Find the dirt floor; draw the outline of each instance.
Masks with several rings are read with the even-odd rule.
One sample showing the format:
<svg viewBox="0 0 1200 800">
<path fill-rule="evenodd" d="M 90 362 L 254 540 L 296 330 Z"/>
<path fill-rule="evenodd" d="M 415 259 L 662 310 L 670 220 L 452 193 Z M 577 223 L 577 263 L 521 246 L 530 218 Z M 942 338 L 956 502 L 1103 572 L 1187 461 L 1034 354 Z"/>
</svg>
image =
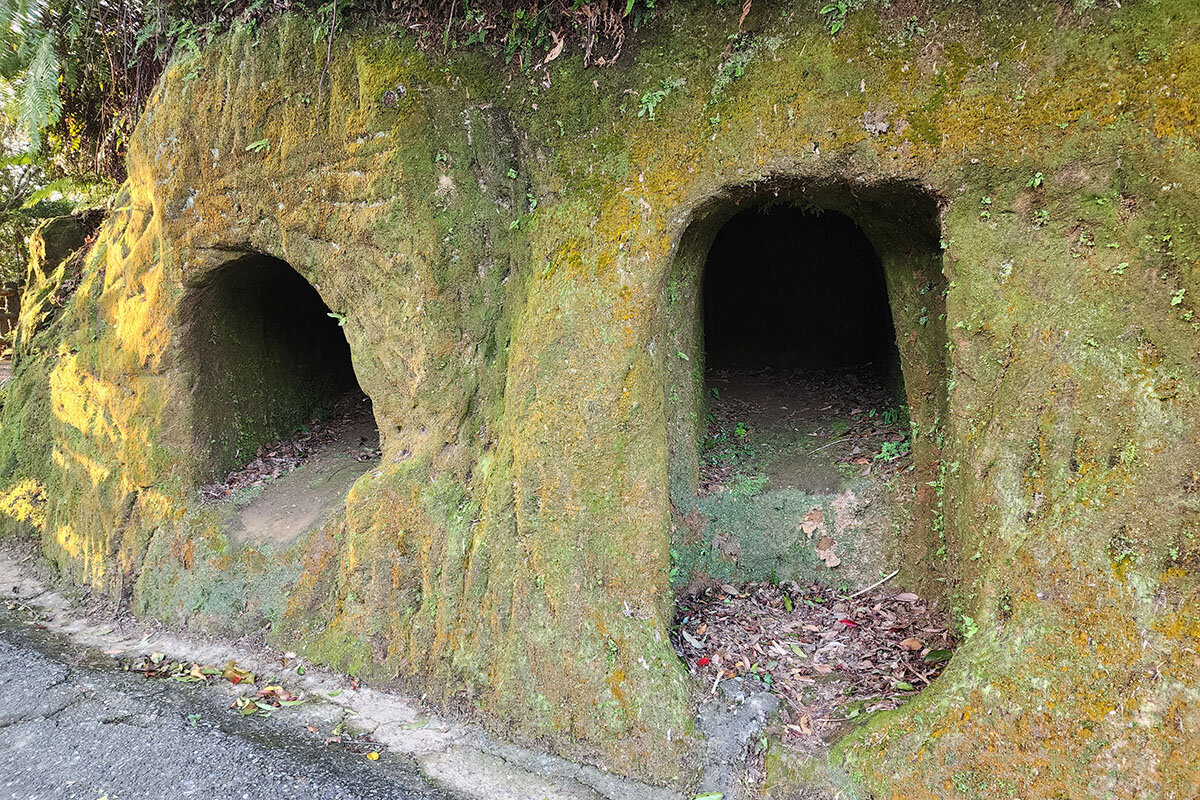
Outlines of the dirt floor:
<svg viewBox="0 0 1200 800">
<path fill-rule="evenodd" d="M 906 412 L 877 375 L 867 369 L 826 372 L 774 370 L 745 371 L 712 371 L 707 381 L 710 420 L 702 468 L 701 494 L 735 490 L 741 482 L 766 478 L 766 485 L 773 489 L 790 488 L 812 493 L 837 491 L 853 477 L 889 477 L 907 464 Z"/>
<path fill-rule="evenodd" d="M 286 545 L 321 522 L 342 503 L 350 487 L 379 457 L 379 435 L 368 398 L 359 392 L 343 397 L 328 418 L 313 423 L 292 436 L 261 447 L 254 461 L 228 475 L 224 482 L 203 487 L 202 492 L 209 501 L 230 502 L 238 507 L 237 520 L 230 532 L 237 540 L 250 544 L 272 543 Z"/>
<path fill-rule="evenodd" d="M 894 568 L 908 518 L 907 510 L 913 491 L 907 410 L 873 370 L 861 369 L 834 371 L 711 371 L 707 385 L 707 429 L 702 449 L 699 493 L 694 506 L 681 515 L 687 528 L 674 553 L 681 573 L 734 582 L 775 579 L 830 584 L 847 593 L 871 584 Z"/>
</svg>

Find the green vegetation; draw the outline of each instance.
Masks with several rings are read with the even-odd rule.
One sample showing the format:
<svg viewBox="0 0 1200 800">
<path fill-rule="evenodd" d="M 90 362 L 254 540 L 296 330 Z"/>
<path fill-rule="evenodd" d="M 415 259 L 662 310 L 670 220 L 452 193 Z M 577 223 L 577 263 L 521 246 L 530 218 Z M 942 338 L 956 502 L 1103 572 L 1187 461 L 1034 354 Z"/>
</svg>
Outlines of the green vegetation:
<svg viewBox="0 0 1200 800">
<path fill-rule="evenodd" d="M 875 459 L 889 462 L 897 460 L 903 456 L 908 455 L 911 449 L 909 442 L 905 441 L 896 442 L 892 441 L 884 441 L 881 446 L 880 452 L 874 456 Z"/>
<path fill-rule="evenodd" d="M 730 36 L 730 42 L 725 55 L 717 69 L 717 74 L 711 90 L 711 99 L 714 104 L 725 93 L 733 82 L 743 76 L 751 63 L 761 58 L 764 53 L 773 56 L 783 44 L 783 39 L 779 37 L 764 37 L 745 32 L 739 32 Z M 719 120 L 719 114 L 715 119 Z"/>
<path fill-rule="evenodd" d="M 852 0 L 834 0 L 821 8 L 820 13 L 825 19 L 831 34 L 836 35 L 845 27 L 848 15 L 852 7 Z M 861 0 L 858 4 L 861 5 Z"/>
<path fill-rule="evenodd" d="M 684 84 L 684 79 L 673 77 L 661 81 L 658 89 L 645 92 L 640 96 L 639 103 L 638 117 L 647 116 L 650 120 L 654 120 L 657 107 L 676 89 L 681 88 Z"/>
<path fill-rule="evenodd" d="M 584 4 L 568 0 L 535 3 L 524 0 L 471 0 L 450 4 L 429 0 L 382 5 L 374 0 L 312 0 L 277 4 L 266 0 L 106 0 L 3 0 L 0 4 L 0 78 L 10 95 L 6 111 L 33 153 L 42 153 L 66 174 L 120 181 L 124 174 L 124 156 L 134 125 L 161 74 L 170 60 L 192 61 L 221 34 L 234 28 L 256 34 L 266 22 L 289 12 L 311 20 L 313 45 L 325 47 L 325 68 L 317 83 L 316 98 L 328 100 L 328 72 L 336 38 L 348 25 L 364 21 L 395 22 L 416 32 L 424 47 L 444 53 L 466 46 L 482 49 L 526 74 L 558 57 L 567 41 L 583 49 L 585 63 L 608 66 L 620 55 L 627 31 L 636 29 L 655 13 L 655 0 L 597 0 Z M 197 67 L 187 71 L 189 81 L 198 77 Z M 302 102 L 314 102 L 311 93 Z"/>
<path fill-rule="evenodd" d="M 0 162 L 0 284 L 23 282 L 28 256 L 26 240 L 41 219 L 62 215 L 73 210 L 75 204 L 65 198 L 55 198 L 44 168 L 27 152 L 7 153 Z"/>
</svg>

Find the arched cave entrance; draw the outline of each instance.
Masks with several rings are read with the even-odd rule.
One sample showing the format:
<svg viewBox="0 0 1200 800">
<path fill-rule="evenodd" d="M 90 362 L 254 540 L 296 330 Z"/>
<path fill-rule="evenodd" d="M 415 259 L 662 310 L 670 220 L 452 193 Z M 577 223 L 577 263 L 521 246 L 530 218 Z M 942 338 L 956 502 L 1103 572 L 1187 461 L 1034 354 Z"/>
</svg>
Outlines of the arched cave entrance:
<svg viewBox="0 0 1200 800">
<path fill-rule="evenodd" d="M 669 425 L 673 576 L 677 588 L 702 580 L 815 580 L 847 590 L 866 585 L 898 567 L 908 585 L 935 586 L 938 554 L 944 542 L 936 481 L 938 473 L 936 442 L 945 408 L 945 326 L 939 214 L 936 200 L 910 183 L 869 186 L 781 186 L 766 195 L 734 192 L 699 209 L 681 239 L 664 298 L 669 345 L 664 386 Z"/>
<path fill-rule="evenodd" d="M 863 184 L 777 185 L 767 194 L 736 190 L 699 209 L 681 239 L 664 294 L 667 347 L 663 355 L 672 515 L 671 580 L 677 594 L 674 644 L 681 658 L 706 688 L 733 673 L 757 680 L 781 698 L 787 740 L 808 748 L 828 746 L 861 713 L 898 707 L 940 672 L 956 643 L 947 623 L 939 577 L 945 541 L 939 450 L 946 405 L 944 289 L 937 200 L 911 184 Z"/>
<path fill-rule="evenodd" d="M 888 391 L 899 406 L 906 402 L 884 271 L 874 247 L 853 220 L 838 211 L 817 212 L 791 205 L 753 208 L 739 213 L 721 227 L 709 251 L 703 277 L 704 348 L 708 382 L 718 395 L 723 384 L 731 394 L 766 379 L 763 390 L 774 393 L 783 410 L 797 412 L 802 406 L 848 403 L 874 407 L 889 403 Z"/>
<path fill-rule="evenodd" d="M 379 438 L 369 399 L 359 385 L 342 325 L 345 318 L 328 307 L 316 289 L 285 261 L 259 254 L 248 254 L 223 264 L 187 288 L 182 306 L 181 358 L 191 380 L 193 433 L 199 478 L 209 499 L 233 497 L 250 487 L 260 494 L 241 513 L 248 537 L 285 541 L 317 521 L 328 508 L 341 501 L 350 485 L 377 454 Z"/>
</svg>

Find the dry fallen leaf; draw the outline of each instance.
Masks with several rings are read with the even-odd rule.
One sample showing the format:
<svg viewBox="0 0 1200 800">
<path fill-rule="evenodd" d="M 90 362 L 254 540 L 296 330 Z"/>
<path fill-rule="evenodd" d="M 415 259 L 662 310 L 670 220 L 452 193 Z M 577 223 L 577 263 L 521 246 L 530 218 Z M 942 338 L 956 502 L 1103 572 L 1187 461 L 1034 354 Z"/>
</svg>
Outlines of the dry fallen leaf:
<svg viewBox="0 0 1200 800">
<path fill-rule="evenodd" d="M 833 568 L 838 566 L 841 562 L 839 557 L 834 553 L 833 549 L 836 543 L 830 536 L 823 536 L 818 543 L 816 547 L 816 554 L 828 568 Z"/>
<path fill-rule="evenodd" d="M 894 599 L 901 602 L 911 603 L 920 600 L 919 596 L 910 592 L 903 592 L 895 595 Z"/>
<path fill-rule="evenodd" d="M 916 638 L 909 637 L 900 642 L 900 648 L 911 651 L 918 651 L 922 649 L 923 645 L 922 641 Z"/>
<path fill-rule="evenodd" d="M 824 517 L 823 510 L 819 508 L 813 508 L 805 517 L 801 523 L 801 528 L 806 535 L 810 537 L 820 527 L 824 526 Z"/>
<path fill-rule="evenodd" d="M 554 44 L 543 61 L 543 65 L 549 64 L 560 56 L 564 48 L 566 38 L 551 30 L 550 35 Z"/>
</svg>

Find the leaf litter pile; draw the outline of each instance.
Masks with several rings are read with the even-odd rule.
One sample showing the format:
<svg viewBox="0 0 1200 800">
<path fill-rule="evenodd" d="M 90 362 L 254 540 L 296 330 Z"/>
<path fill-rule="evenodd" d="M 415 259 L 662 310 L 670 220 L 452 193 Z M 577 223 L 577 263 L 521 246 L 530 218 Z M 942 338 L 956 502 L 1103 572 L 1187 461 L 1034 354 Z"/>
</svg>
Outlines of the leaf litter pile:
<svg viewBox="0 0 1200 800">
<path fill-rule="evenodd" d="M 328 418 L 313 421 L 291 436 L 259 447 L 255 458 L 245 466 L 228 474 L 224 481 L 203 486 L 200 491 L 209 500 L 221 500 L 242 489 L 262 485 L 295 469 L 317 454 L 348 439 L 356 460 L 363 462 L 372 461 L 380 457 L 379 436 L 353 436 L 355 429 L 374 428 L 373 412 L 369 398 L 361 392 L 352 392 L 340 398 Z"/>
<path fill-rule="evenodd" d="M 231 660 L 223 668 L 219 668 L 194 662 L 168 661 L 162 653 L 154 653 L 123 665 L 127 671 L 143 674 L 148 678 L 169 679 L 183 683 L 203 683 L 223 679 L 234 685 L 245 684 L 253 687 L 255 680 L 255 673 L 240 668 Z M 238 696 L 230 707 L 242 715 L 268 714 L 281 708 L 299 705 L 305 702 L 302 698 L 277 685 L 268 685 L 253 693 Z"/>
<path fill-rule="evenodd" d="M 235 661 L 229 661 L 221 668 L 192 661 L 168 660 L 163 653 L 157 652 L 122 663 L 124 671 L 141 674 L 147 678 L 210 685 L 222 680 L 246 690 L 236 696 L 228 709 L 241 716 L 267 717 L 279 710 L 304 704 L 308 699 L 302 693 L 298 695 L 279 685 L 256 686 L 256 674 L 240 667 Z M 341 745 L 351 752 L 362 755 L 373 761 L 378 759 L 381 746 L 372 740 L 369 734 L 356 734 L 346 729 L 346 721 L 344 717 L 324 740 L 325 745 Z M 313 734 L 321 731 L 309 724 L 306 729 Z M 287 668 L 287 659 L 294 653 L 287 653 L 283 660 L 283 666 Z M 357 691 L 358 682 L 352 678 L 351 687 Z M 341 694 L 341 689 L 327 695 L 331 698 Z M 304 674 L 303 665 L 296 668 L 297 674 Z"/>
<path fill-rule="evenodd" d="M 865 713 L 896 708 L 939 675 L 956 645 L 941 612 L 913 593 L 888 594 L 880 588 L 854 598 L 842 598 L 827 587 L 750 583 L 740 590 L 728 585 L 710 588 L 680 603 L 672 642 L 691 670 L 714 693 L 719 681 L 736 677 L 754 681 L 780 698 L 785 741 L 795 746 L 817 748 L 834 741 L 853 720 Z"/>
</svg>

